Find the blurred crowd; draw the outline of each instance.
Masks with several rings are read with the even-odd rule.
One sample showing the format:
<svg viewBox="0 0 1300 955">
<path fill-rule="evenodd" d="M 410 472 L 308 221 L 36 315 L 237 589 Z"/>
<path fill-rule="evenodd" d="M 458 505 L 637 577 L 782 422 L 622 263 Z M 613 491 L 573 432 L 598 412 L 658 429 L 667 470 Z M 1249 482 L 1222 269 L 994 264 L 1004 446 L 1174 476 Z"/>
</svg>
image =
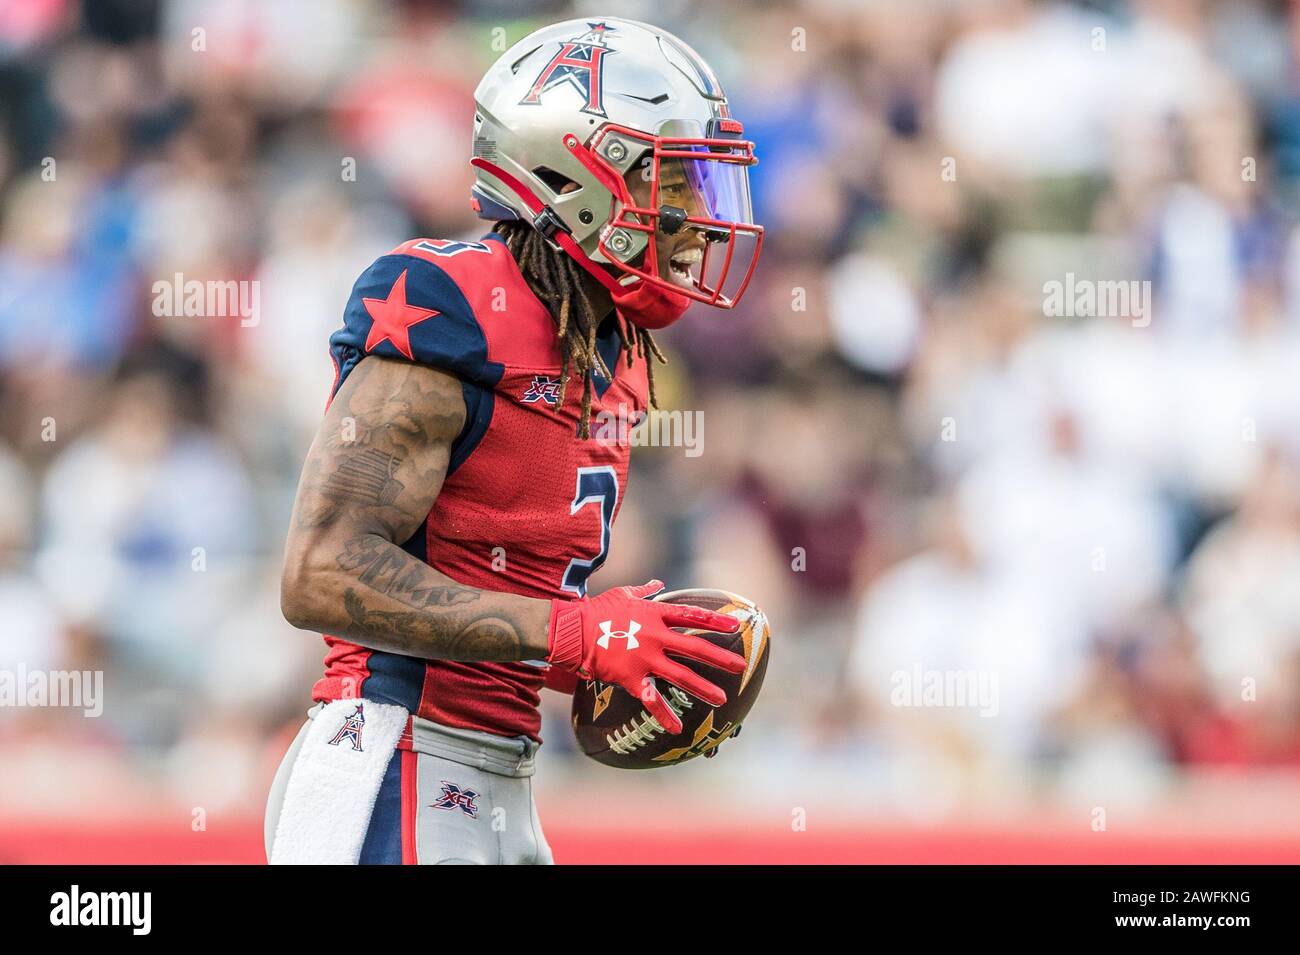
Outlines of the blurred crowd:
<svg viewBox="0 0 1300 955">
<path fill-rule="evenodd" d="M 0 668 L 104 670 L 105 714 L 0 709 L 1 795 L 74 802 L 77 776 L 254 806 L 307 705 L 324 647 L 279 617 L 279 559 L 297 474 L 333 377 L 325 345 L 358 273 L 407 237 L 475 238 L 487 230 L 468 207 L 472 88 L 505 46 L 548 21 L 599 12 L 653 21 L 681 35 L 714 65 L 761 157 L 751 179 L 766 239 L 754 286 L 735 313 L 695 312 L 660 339 L 670 363 L 658 373 L 661 406 L 703 411 L 703 455 L 642 447 L 598 588 L 661 576 L 672 586 L 719 586 L 754 597 L 774 621 L 774 662 L 747 734 L 702 769 L 776 783 L 825 773 L 897 796 L 959 801 L 1010 785 L 1049 786 L 1083 798 L 1144 797 L 1194 769 L 1300 771 L 1300 19 L 1286 2 L 942 0 L 504 2 L 500 0 L 0 0 L 0 592 Z M 155 282 L 257 282 L 257 317 L 165 315 Z M 1051 309 L 1051 283 L 1117 281 L 1150 291 L 1149 310 Z M 554 772 L 587 772 L 566 734 L 567 701 L 548 695 L 545 734 Z M 934 675 L 969 675 L 994 693 L 983 701 L 901 698 Z"/>
</svg>

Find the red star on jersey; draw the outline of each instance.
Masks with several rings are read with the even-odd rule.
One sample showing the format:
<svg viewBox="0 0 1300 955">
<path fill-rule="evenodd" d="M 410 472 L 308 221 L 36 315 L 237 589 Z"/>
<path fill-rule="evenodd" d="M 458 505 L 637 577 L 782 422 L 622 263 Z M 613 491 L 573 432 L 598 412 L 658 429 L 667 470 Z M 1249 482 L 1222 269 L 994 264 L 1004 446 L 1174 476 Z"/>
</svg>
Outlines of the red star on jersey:
<svg viewBox="0 0 1300 955">
<path fill-rule="evenodd" d="M 362 298 L 363 303 L 373 322 L 365 344 L 367 354 L 384 341 L 390 341 L 398 351 L 413 362 L 414 358 L 410 344 L 409 331 L 412 326 L 440 313 L 436 310 L 426 309 L 408 304 L 406 298 L 406 285 L 407 271 L 403 270 L 394 283 L 386 299 Z"/>
</svg>

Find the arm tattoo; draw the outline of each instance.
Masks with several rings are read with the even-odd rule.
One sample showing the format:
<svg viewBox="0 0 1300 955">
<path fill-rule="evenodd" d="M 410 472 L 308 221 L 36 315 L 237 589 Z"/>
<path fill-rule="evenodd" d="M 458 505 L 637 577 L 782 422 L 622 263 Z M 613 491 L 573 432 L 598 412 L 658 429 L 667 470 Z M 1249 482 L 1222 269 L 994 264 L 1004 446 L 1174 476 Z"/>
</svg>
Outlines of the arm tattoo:
<svg viewBox="0 0 1300 955">
<path fill-rule="evenodd" d="M 448 406 L 449 394 L 424 378 L 418 368 L 368 358 L 353 370 L 335 398 L 325 425 L 304 470 L 295 523 L 301 529 L 319 528 L 357 518 L 386 529 L 413 526 L 424 518 L 432 499 L 423 495 L 425 484 L 436 492 L 445 468 L 445 459 L 426 460 L 429 449 L 438 447 L 445 434 L 456 435 L 463 419 L 463 404 Z M 460 402 L 458 391 L 449 396 Z"/>
<path fill-rule="evenodd" d="M 461 385 L 454 377 L 430 369 L 371 357 L 358 363 L 336 395 L 304 469 L 289 546 L 299 567 L 305 563 L 310 572 L 291 576 L 290 598 L 299 627 L 349 637 L 370 648 L 426 659 L 479 660 L 522 660 L 545 654 L 549 605 L 538 599 L 462 586 L 402 549 L 401 544 L 421 530 L 441 489 L 454 440 L 464 426 L 465 411 Z"/>
<path fill-rule="evenodd" d="M 426 577 L 427 565 L 415 559 L 389 542 L 372 535 L 351 538 L 345 542 L 345 550 L 337 559 L 340 568 L 356 575 L 356 579 L 378 593 L 386 595 L 412 608 L 447 607 L 477 601 L 482 593 L 477 589 L 455 585 L 441 586 L 429 583 Z"/>
<path fill-rule="evenodd" d="M 361 504 L 388 506 L 396 502 L 405 485 L 394 477 L 400 462 L 397 456 L 375 448 L 368 448 L 353 457 L 345 458 L 321 485 L 321 494 L 337 502 L 352 501 Z"/>
<path fill-rule="evenodd" d="M 476 661 L 509 661 L 522 659 L 524 642 L 517 625 L 494 613 L 463 619 L 414 612 L 399 612 L 375 610 L 368 607 L 363 597 L 350 587 L 344 593 L 344 605 L 351 622 L 351 633 L 377 639 L 394 651 L 419 656 L 422 650 L 433 644 L 440 647 L 439 659 Z"/>
</svg>

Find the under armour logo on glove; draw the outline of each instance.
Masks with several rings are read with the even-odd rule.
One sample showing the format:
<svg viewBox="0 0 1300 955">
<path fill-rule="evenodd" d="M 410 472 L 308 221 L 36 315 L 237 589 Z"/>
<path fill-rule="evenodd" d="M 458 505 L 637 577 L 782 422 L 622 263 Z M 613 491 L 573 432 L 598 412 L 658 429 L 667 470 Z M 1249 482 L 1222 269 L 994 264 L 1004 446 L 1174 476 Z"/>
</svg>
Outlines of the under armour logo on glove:
<svg viewBox="0 0 1300 955">
<path fill-rule="evenodd" d="M 683 633 L 675 627 L 735 634 L 741 622 L 732 616 L 693 606 L 663 603 L 649 599 L 663 590 L 663 582 L 654 580 L 640 586 L 615 588 L 598 596 L 571 600 L 553 600 L 548 630 L 548 663 L 581 677 L 616 685 L 642 700 L 646 711 L 670 734 L 682 732 L 681 720 L 655 686 L 656 677 L 714 707 L 724 704 L 727 694 L 680 661 L 685 658 L 738 675 L 747 667 L 744 657 L 718 646 L 697 633 Z M 611 639 L 623 639 L 627 650 L 640 649 L 637 653 L 608 653 Z M 614 619 L 628 619 L 627 630 L 613 630 Z"/>
<path fill-rule="evenodd" d="M 599 623 L 601 635 L 596 642 L 603 649 L 608 649 L 610 638 L 626 639 L 626 650 L 636 649 L 639 645 L 635 635 L 642 627 L 637 621 L 630 621 L 628 629 L 624 631 L 618 631 L 612 630 L 612 620 L 606 620 Z"/>
</svg>

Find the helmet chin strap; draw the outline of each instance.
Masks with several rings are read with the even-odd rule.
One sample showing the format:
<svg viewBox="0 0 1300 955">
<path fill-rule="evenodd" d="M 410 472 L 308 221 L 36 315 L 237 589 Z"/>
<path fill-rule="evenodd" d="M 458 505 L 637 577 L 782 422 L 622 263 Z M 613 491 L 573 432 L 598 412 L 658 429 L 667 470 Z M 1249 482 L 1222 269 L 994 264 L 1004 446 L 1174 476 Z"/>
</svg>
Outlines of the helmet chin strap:
<svg viewBox="0 0 1300 955">
<path fill-rule="evenodd" d="M 554 242 L 608 290 L 617 310 L 636 325 L 649 330 L 664 328 L 679 319 L 689 306 L 690 297 L 669 291 L 657 284 L 636 277 L 627 287 L 589 257 L 572 237 L 556 214 L 513 175 L 480 157 L 470 159 L 471 165 L 492 175 L 518 196 L 533 215 L 532 225 L 549 240 Z"/>
</svg>

